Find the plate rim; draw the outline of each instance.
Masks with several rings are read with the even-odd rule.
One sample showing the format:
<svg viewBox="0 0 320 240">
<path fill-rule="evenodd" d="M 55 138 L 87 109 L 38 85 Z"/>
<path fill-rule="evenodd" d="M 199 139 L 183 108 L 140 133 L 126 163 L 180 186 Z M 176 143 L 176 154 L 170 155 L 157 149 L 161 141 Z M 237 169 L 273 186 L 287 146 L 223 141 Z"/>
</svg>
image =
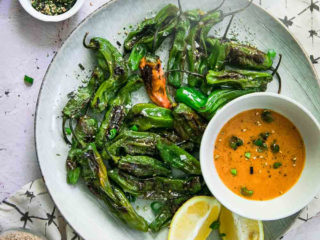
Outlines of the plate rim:
<svg viewBox="0 0 320 240">
<path fill-rule="evenodd" d="M 38 117 L 39 117 L 38 113 L 40 102 L 40 98 L 41 98 L 44 85 L 47 79 L 47 76 L 52 64 L 54 63 L 59 52 L 63 49 L 70 38 L 80 26 L 84 24 L 96 14 L 101 11 L 113 4 L 122 0 L 111 0 L 103 4 L 96 9 L 91 13 L 89 14 L 75 26 L 72 30 L 63 41 L 60 48 L 56 52 L 51 60 L 43 77 L 39 90 L 37 98 L 35 113 L 34 124 L 34 141 L 36 156 L 42 178 L 43 178 L 50 197 L 59 211 L 61 215 L 69 226 L 76 231 L 72 224 L 70 222 L 60 210 L 60 208 L 56 202 L 55 203 L 54 197 L 46 183 L 45 178 L 46 178 L 43 172 L 41 162 L 39 159 L 38 150 L 37 131 L 37 127 Z M 302 44 L 289 30 L 281 21 L 259 5 L 252 2 L 253 5 L 261 10 L 275 21 L 281 25 L 284 30 L 288 33 L 297 44 L 302 51 L 310 67 L 311 65 L 312 72 L 317 82 L 320 87 L 320 80 L 319 76 L 306 51 Z M 285 230 L 282 234 L 283 235 L 289 230 L 298 218 L 302 210 L 294 214 L 297 214 L 294 220 Z M 82 235 L 78 232 L 76 232 L 80 237 L 84 239 Z M 277 236 L 278 239 L 281 236 Z"/>
</svg>

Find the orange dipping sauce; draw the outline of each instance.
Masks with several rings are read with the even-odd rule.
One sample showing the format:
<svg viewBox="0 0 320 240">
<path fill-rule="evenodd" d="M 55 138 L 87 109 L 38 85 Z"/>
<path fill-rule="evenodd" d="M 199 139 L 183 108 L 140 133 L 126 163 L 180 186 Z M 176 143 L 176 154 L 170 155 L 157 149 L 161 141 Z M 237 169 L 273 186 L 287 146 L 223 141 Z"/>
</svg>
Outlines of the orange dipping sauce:
<svg viewBox="0 0 320 240">
<path fill-rule="evenodd" d="M 220 178 L 228 188 L 239 196 L 254 200 L 267 200 L 278 197 L 288 191 L 298 180 L 304 167 L 305 159 L 305 148 L 303 140 L 299 132 L 291 121 L 280 114 L 270 110 L 258 109 L 252 109 L 241 113 L 235 116 L 226 123 L 219 133 L 215 142 L 214 159 L 214 163 Z"/>
</svg>

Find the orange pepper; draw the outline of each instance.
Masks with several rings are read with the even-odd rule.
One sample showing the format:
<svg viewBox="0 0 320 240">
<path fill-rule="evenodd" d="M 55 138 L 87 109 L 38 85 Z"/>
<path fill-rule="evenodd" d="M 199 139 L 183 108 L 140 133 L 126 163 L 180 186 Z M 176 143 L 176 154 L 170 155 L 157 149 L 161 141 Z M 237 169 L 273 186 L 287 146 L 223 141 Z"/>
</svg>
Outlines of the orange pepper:
<svg viewBox="0 0 320 240">
<path fill-rule="evenodd" d="M 166 88 L 166 80 L 163 69 L 162 70 L 160 58 L 154 59 L 155 61 L 150 60 L 150 61 L 145 58 L 147 57 L 143 57 L 141 61 L 139 66 L 140 68 L 142 77 L 144 81 L 147 92 L 151 100 L 157 105 L 166 108 L 172 108 L 172 105 L 167 95 Z"/>
</svg>

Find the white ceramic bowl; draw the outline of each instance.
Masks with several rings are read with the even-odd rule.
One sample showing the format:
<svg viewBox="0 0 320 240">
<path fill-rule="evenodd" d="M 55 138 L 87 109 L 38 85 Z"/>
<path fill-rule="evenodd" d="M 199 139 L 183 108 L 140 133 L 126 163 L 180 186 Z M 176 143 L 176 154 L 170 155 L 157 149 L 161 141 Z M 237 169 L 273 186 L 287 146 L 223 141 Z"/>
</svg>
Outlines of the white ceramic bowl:
<svg viewBox="0 0 320 240">
<path fill-rule="evenodd" d="M 85 1 L 86 0 L 77 0 L 73 7 L 66 12 L 62 14 L 54 16 L 51 16 L 43 14 L 34 9 L 31 4 L 31 0 L 19 0 L 20 3 L 25 10 L 32 16 L 42 21 L 49 22 L 57 22 L 65 20 L 69 18 L 79 11 Z"/>
<path fill-rule="evenodd" d="M 200 153 L 201 169 L 206 183 L 213 195 L 226 207 L 232 211 L 242 216 L 253 219 L 262 220 L 275 220 L 289 216 L 297 212 L 306 206 L 320 190 L 320 126 L 310 112 L 297 102 L 287 97 L 272 93 L 254 93 L 235 99 L 222 108 L 210 121 L 202 139 Z M 213 159 L 214 145 L 217 136 L 220 130 L 228 120 L 241 112 L 255 108 L 266 109 L 271 109 L 287 117 L 298 129 L 304 141 L 306 149 L 306 159 L 305 166 L 299 179 L 295 185 L 286 193 L 274 199 L 263 201 L 250 200 L 241 197 L 232 192 L 222 181 L 218 175 Z"/>
</svg>

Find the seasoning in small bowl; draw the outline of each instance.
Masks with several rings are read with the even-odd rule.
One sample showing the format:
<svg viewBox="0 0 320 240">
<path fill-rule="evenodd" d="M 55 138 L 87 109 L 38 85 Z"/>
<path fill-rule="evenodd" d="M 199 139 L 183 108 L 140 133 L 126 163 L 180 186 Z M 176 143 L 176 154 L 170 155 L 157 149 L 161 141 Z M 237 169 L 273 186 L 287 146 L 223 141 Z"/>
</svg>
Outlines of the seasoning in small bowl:
<svg viewBox="0 0 320 240">
<path fill-rule="evenodd" d="M 49 22 L 57 22 L 65 20 L 69 18 L 79 11 L 85 0 L 19 0 L 20 3 L 25 10 L 32 16 L 42 21 Z"/>
<path fill-rule="evenodd" d="M 50 15 L 50 16 L 63 14 L 64 13 L 71 9 L 74 5 L 76 1 L 77 0 L 31 0 L 31 4 L 33 8 L 42 13 L 46 15 Z"/>
</svg>

